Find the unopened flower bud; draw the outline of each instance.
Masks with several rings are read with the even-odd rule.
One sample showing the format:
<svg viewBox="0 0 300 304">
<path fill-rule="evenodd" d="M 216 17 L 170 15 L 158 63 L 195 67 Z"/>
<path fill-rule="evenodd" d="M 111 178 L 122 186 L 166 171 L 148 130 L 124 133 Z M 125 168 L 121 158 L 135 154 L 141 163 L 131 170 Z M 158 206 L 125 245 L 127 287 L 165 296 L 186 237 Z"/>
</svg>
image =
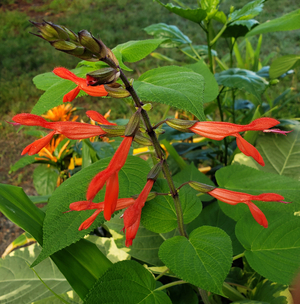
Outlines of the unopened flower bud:
<svg viewBox="0 0 300 304">
<path fill-rule="evenodd" d="M 118 88 L 117 86 L 105 84 L 104 86 L 106 91 L 108 92 L 108 96 L 115 98 L 124 98 L 130 96 L 130 93 L 128 91 L 118 84 Z"/>
<path fill-rule="evenodd" d="M 150 111 L 153 107 L 151 103 L 146 103 L 148 104 L 145 104 L 141 107 L 146 111 Z"/>
<path fill-rule="evenodd" d="M 88 73 L 86 76 L 87 81 L 87 85 L 95 86 L 98 85 L 104 84 L 108 84 L 112 83 L 116 81 L 120 74 L 120 72 L 113 68 L 109 67 L 105 68 Z"/>
<path fill-rule="evenodd" d="M 150 138 L 145 135 L 147 134 L 142 134 L 141 132 L 137 132 L 134 138 L 134 141 L 143 146 L 152 146 L 152 142 Z"/>
<path fill-rule="evenodd" d="M 133 115 L 132 115 L 126 127 L 125 132 L 125 136 L 135 136 L 139 128 L 140 123 L 141 111 L 139 108 Z"/>
<path fill-rule="evenodd" d="M 66 51 L 73 50 L 77 48 L 76 44 L 73 43 L 68 41 L 54 41 L 56 42 L 52 42 L 51 45 L 55 47 L 57 49 L 62 51 Z"/>
<path fill-rule="evenodd" d="M 101 59 L 105 57 L 107 53 L 106 47 L 101 40 L 96 39 L 91 33 L 86 30 L 83 30 L 78 33 L 79 39 L 80 44 L 88 49 L 93 53 L 95 54 Z"/>
<path fill-rule="evenodd" d="M 101 123 L 101 129 L 106 132 L 106 136 L 110 137 L 114 137 L 123 136 L 125 133 L 125 126 L 113 125 L 102 125 Z"/>
<path fill-rule="evenodd" d="M 182 132 L 192 132 L 188 129 L 193 126 L 197 121 L 186 120 L 176 119 L 168 119 L 167 121 L 166 119 L 166 124 L 173 128 Z"/>
<path fill-rule="evenodd" d="M 112 49 L 106 48 L 107 52 L 107 56 L 106 54 L 107 58 L 108 58 L 113 61 L 116 65 L 117 66 L 119 66 L 119 63 L 113 52 L 110 50 Z"/>
<path fill-rule="evenodd" d="M 149 180 L 150 179 L 155 181 L 158 177 L 162 169 L 162 161 L 161 161 L 155 165 L 150 171 L 147 176 L 147 180 Z"/>
<path fill-rule="evenodd" d="M 192 188 L 200 192 L 205 193 L 209 192 L 215 189 L 216 187 L 205 184 L 199 182 L 193 181 L 192 181 L 188 183 Z"/>
</svg>

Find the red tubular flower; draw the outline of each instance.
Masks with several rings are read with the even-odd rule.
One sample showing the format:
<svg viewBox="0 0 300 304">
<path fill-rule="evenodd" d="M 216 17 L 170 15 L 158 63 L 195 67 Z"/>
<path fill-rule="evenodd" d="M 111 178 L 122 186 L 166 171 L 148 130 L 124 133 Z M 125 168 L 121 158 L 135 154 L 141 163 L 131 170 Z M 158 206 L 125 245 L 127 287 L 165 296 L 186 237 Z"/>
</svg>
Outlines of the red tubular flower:
<svg viewBox="0 0 300 304">
<path fill-rule="evenodd" d="M 265 193 L 258 195 L 252 195 L 245 193 L 237 192 L 219 188 L 215 188 L 214 190 L 207 192 L 207 193 L 215 198 L 228 204 L 235 205 L 239 203 L 245 203 L 249 208 L 252 215 L 257 222 L 261 225 L 266 228 L 268 227 L 268 223 L 266 218 L 262 211 L 253 203 L 250 201 L 253 200 L 268 202 L 275 201 L 285 203 L 287 202 L 283 202 L 283 198 L 284 199 L 281 195 L 273 193 Z"/>
<path fill-rule="evenodd" d="M 126 209 L 123 216 L 124 220 L 124 226 L 123 230 L 126 230 L 126 238 L 125 245 L 128 247 L 132 245 L 132 241 L 136 236 L 140 223 L 141 213 L 142 209 L 153 186 L 155 180 L 149 179 L 146 184 L 144 188 L 136 200 L 133 205 Z"/>
<path fill-rule="evenodd" d="M 108 125 L 117 125 L 117 124 L 109 122 L 104 116 L 97 112 L 92 110 L 90 110 L 86 112 L 86 115 L 91 119 L 101 124 Z"/>
<path fill-rule="evenodd" d="M 237 145 L 243 154 L 253 157 L 260 165 L 264 166 L 264 162 L 262 157 L 255 147 L 253 146 L 240 136 L 239 132 L 250 131 L 265 131 L 270 128 L 280 123 L 278 120 L 271 118 L 260 118 L 253 121 L 247 125 L 240 125 L 231 123 L 223 122 L 212 122 L 208 121 L 200 122 L 196 122 L 192 127 L 188 128 L 193 132 L 202 136 L 215 140 L 221 140 L 228 136 L 236 136 Z M 272 129 L 267 131 L 272 132 Z"/>
<path fill-rule="evenodd" d="M 69 207 L 71 211 L 78 211 L 91 210 L 96 209 L 92 216 L 91 216 L 81 224 L 78 230 L 80 231 L 81 230 L 88 229 L 92 224 L 98 215 L 104 210 L 105 202 L 98 203 L 94 203 L 90 201 L 79 201 L 77 202 L 71 203 Z M 123 199 L 118 199 L 115 208 L 115 210 L 120 210 L 125 208 L 133 204 L 136 201 L 132 198 L 121 198 Z"/>
<path fill-rule="evenodd" d="M 106 190 L 104 206 L 104 216 L 106 220 L 110 220 L 112 213 L 115 211 L 117 202 L 119 185 L 118 180 L 118 173 L 124 165 L 126 161 L 127 156 L 129 152 L 133 137 L 125 137 L 117 150 L 111 160 L 107 168 L 96 175 L 92 180 L 88 187 L 87 194 L 86 196 L 87 200 L 93 200 L 96 195 L 103 187 L 106 182 Z"/>
<path fill-rule="evenodd" d="M 81 78 L 77 76 L 73 73 L 65 68 L 61 67 L 60 67 L 53 69 L 53 73 L 62 78 L 65 79 L 72 81 L 77 84 L 76 88 L 72 90 L 63 97 L 63 102 L 70 102 L 75 99 L 79 93 L 81 89 L 89 95 L 99 97 L 106 96 L 109 94 L 108 93 L 105 89 L 104 85 L 95 86 L 91 86 L 87 85 L 87 81 L 85 78 Z"/>
<path fill-rule="evenodd" d="M 46 136 L 36 141 L 29 145 L 23 150 L 22 155 L 26 154 L 33 155 L 37 153 L 50 142 L 50 141 L 55 134 L 62 134 L 68 138 L 77 140 L 78 139 L 91 138 L 89 137 L 104 135 L 107 133 L 102 130 L 100 126 L 96 126 L 85 123 L 66 121 L 48 122 L 43 118 L 37 115 L 31 114 L 24 113 L 16 115 L 12 118 L 16 122 L 22 125 L 33 126 L 40 126 L 49 129 L 54 130 Z"/>
</svg>

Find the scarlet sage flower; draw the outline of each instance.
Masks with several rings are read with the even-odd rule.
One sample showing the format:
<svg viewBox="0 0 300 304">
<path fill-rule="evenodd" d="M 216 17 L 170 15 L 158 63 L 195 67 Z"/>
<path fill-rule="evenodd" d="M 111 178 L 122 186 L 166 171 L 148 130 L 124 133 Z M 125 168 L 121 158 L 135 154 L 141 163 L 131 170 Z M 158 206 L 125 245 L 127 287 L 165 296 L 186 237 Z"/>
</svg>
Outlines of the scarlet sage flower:
<svg viewBox="0 0 300 304">
<path fill-rule="evenodd" d="M 114 123 L 112 123 L 107 120 L 104 116 L 97 112 L 92 110 L 90 110 L 86 112 L 86 115 L 91 119 L 101 124 L 108 125 L 117 125 Z"/>
<path fill-rule="evenodd" d="M 258 131 L 271 132 L 278 133 L 278 129 L 272 130 L 267 130 L 270 128 L 280 123 L 278 120 L 271 118 L 260 118 L 253 121 L 247 125 L 240 125 L 231 123 L 223 122 L 213 122 L 209 121 L 197 122 L 191 127 L 188 129 L 191 131 L 202 136 L 215 140 L 221 140 L 228 136 L 235 136 L 236 138 L 237 145 L 242 153 L 243 153 L 247 156 L 253 157 L 260 165 L 264 166 L 264 162 L 262 157 L 256 148 L 241 137 L 240 132 L 249 131 Z M 288 132 L 281 131 L 282 135 L 283 134 Z"/>
<path fill-rule="evenodd" d="M 129 152 L 133 137 L 129 136 L 124 138 L 122 142 L 112 158 L 107 168 L 96 175 L 92 180 L 88 187 L 86 198 L 89 201 L 93 200 L 96 195 L 103 187 L 106 183 L 106 190 L 104 204 L 104 217 L 106 220 L 110 220 L 111 216 L 116 209 L 119 190 L 118 173 L 124 165 L 126 161 L 127 156 Z"/>
<path fill-rule="evenodd" d="M 22 155 L 26 154 L 33 155 L 37 153 L 44 147 L 49 143 L 55 134 L 61 134 L 65 136 L 70 139 L 80 139 L 89 138 L 95 136 L 105 135 L 107 133 L 100 128 L 102 127 L 92 125 L 85 123 L 76 122 L 68 121 L 48 122 L 43 118 L 37 115 L 31 114 L 24 113 L 13 116 L 12 120 L 19 124 L 23 125 L 32 126 L 40 126 L 49 129 L 54 130 L 44 137 L 40 139 L 35 141 L 29 145 L 23 150 Z"/>
<path fill-rule="evenodd" d="M 134 204 L 125 210 L 123 218 L 124 220 L 124 226 L 123 230 L 126 230 L 126 238 L 125 245 L 128 247 L 132 245 L 132 241 L 136 236 L 140 223 L 141 215 L 142 208 L 143 208 L 146 201 L 155 181 L 151 179 L 149 179 L 146 184 L 144 188 L 134 203 Z"/>
<path fill-rule="evenodd" d="M 66 79 L 72 81 L 77 84 L 76 88 L 72 90 L 63 97 L 63 102 L 70 102 L 75 99 L 79 93 L 81 89 L 89 95 L 99 97 L 107 96 L 109 94 L 108 93 L 105 89 L 104 85 L 94 86 L 90 86 L 87 84 L 87 80 L 85 78 L 81 78 L 77 76 L 73 73 L 67 69 L 62 67 L 58 67 L 53 70 L 53 73 L 58 76 L 64 79 Z"/>
<path fill-rule="evenodd" d="M 94 203 L 90 201 L 79 201 L 77 202 L 71 203 L 69 207 L 71 212 L 72 211 L 97 210 L 92 214 L 94 215 L 91 216 L 81 224 L 78 230 L 80 231 L 89 228 L 95 220 L 98 215 L 104 210 L 104 202 L 98 203 Z M 134 203 L 136 201 L 132 198 L 122 198 L 117 200 L 116 209 L 116 210 L 120 210 L 126 208 Z"/>
<path fill-rule="evenodd" d="M 266 228 L 268 227 L 268 221 L 263 213 L 251 200 L 261 201 L 268 202 L 275 201 L 283 203 L 287 203 L 282 200 L 285 198 L 278 194 L 272 193 L 265 193 L 258 195 L 252 195 L 245 193 L 237 192 L 218 188 L 216 188 L 211 191 L 207 192 L 210 195 L 221 201 L 231 205 L 235 205 L 239 203 L 245 203 L 249 208 L 252 215 L 257 222 L 259 224 Z"/>
</svg>

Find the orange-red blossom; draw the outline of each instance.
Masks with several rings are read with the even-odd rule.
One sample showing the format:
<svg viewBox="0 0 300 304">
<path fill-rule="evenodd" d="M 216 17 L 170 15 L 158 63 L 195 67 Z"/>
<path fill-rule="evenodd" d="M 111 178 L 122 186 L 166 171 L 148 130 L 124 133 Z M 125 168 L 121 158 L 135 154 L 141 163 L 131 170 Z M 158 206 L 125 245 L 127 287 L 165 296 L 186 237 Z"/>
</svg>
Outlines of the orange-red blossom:
<svg viewBox="0 0 300 304">
<path fill-rule="evenodd" d="M 272 130 L 267 130 L 270 128 L 280 123 L 278 120 L 271 118 L 259 118 L 246 125 L 241 125 L 225 122 L 219 122 L 207 121 L 197 122 L 191 127 L 188 129 L 191 131 L 202 136 L 215 140 L 221 140 L 228 136 L 235 136 L 236 138 L 237 145 L 242 153 L 243 153 L 247 156 L 253 157 L 259 164 L 263 166 L 265 165 L 262 157 L 256 148 L 240 136 L 239 132 L 250 131 L 259 131 L 279 133 L 284 134 L 289 132 L 276 129 Z"/>
<path fill-rule="evenodd" d="M 86 123 L 68 121 L 48 122 L 43 118 L 37 115 L 24 113 L 13 116 L 12 120 L 19 124 L 29 126 L 40 126 L 49 129 L 53 129 L 49 134 L 42 138 L 35 141 L 29 145 L 22 151 L 22 155 L 26 154 L 33 155 L 37 153 L 51 141 L 52 137 L 56 134 L 62 134 L 68 138 L 76 140 L 81 139 L 89 138 L 95 136 L 99 136 L 107 134 L 102 130 L 100 126 L 91 125 Z"/>
<path fill-rule="evenodd" d="M 73 73 L 67 69 L 62 67 L 58 67 L 53 70 L 53 73 L 58 76 L 64 79 L 69 80 L 77 84 L 77 87 L 69 92 L 69 93 L 65 94 L 63 98 L 63 102 L 70 102 L 75 99 L 79 93 L 81 89 L 89 95 L 99 97 L 106 96 L 109 94 L 108 93 L 105 89 L 104 85 L 95 86 L 91 86 L 87 84 L 87 80 L 85 78 L 81 78 L 77 76 Z"/>
<path fill-rule="evenodd" d="M 210 195 L 214 197 L 219 200 L 228 204 L 235 205 L 239 203 L 245 203 L 249 208 L 252 215 L 257 222 L 259 224 L 266 228 L 268 227 L 268 221 L 263 213 L 251 200 L 261 201 L 268 202 L 275 201 L 285 203 L 287 203 L 283 201 L 284 197 L 278 194 L 272 193 L 265 193 L 258 195 L 253 195 L 245 193 L 232 191 L 220 188 L 216 188 L 211 191 L 207 192 Z"/>
</svg>

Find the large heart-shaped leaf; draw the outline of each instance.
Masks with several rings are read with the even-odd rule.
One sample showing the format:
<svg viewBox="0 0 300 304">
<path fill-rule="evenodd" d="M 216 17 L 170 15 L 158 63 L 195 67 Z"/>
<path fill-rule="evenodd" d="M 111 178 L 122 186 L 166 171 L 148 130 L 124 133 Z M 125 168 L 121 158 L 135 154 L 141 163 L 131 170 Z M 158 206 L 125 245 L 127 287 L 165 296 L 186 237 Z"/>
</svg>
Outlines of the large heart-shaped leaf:
<svg viewBox="0 0 300 304">
<path fill-rule="evenodd" d="M 172 302 L 165 292 L 159 290 L 155 290 L 156 286 L 156 281 L 150 272 L 137 262 L 133 261 L 123 261 L 115 264 L 110 268 L 100 280 L 96 282 L 95 286 L 91 290 L 84 302 L 85 304 L 104 303 L 102 304 L 115 303 L 121 303 L 144 304 L 148 303 L 167 304 L 171 304 Z"/>
<path fill-rule="evenodd" d="M 269 73 L 271 78 L 276 78 L 282 75 L 299 64 L 300 60 L 300 55 L 288 55 L 277 58 L 273 61 L 270 67 Z"/>
<path fill-rule="evenodd" d="M 256 96 L 260 101 L 261 95 L 267 87 L 268 83 L 264 78 L 262 78 L 255 73 L 249 70 L 242 69 L 236 68 L 232 68 L 215 74 L 216 79 L 219 85 L 228 86 L 226 87 L 236 88 L 240 90 L 244 90 Z"/>
<path fill-rule="evenodd" d="M 169 3 L 165 5 L 160 1 L 158 0 L 154 0 L 170 11 L 184 18 L 192 21 L 196 23 L 200 23 L 201 21 L 205 19 L 206 15 L 206 10 L 200 8 L 194 9 L 185 9 L 178 6 L 174 5 L 171 3 Z"/>
<path fill-rule="evenodd" d="M 155 38 L 160 39 L 167 39 L 169 40 L 161 44 L 161 47 L 170 48 L 177 47 L 183 44 L 189 44 L 193 42 L 177 28 L 179 27 L 177 27 L 173 25 L 168 25 L 164 23 L 160 23 L 156 24 L 153 24 L 143 29 L 150 35 L 153 35 Z"/>
<path fill-rule="evenodd" d="M 246 36 L 247 37 L 255 35 L 260 34 L 271 32 L 282 31 L 287 31 L 296 30 L 300 28 L 300 9 L 298 9 L 294 11 L 276 19 L 271 20 L 259 25 L 249 32 Z"/>
<path fill-rule="evenodd" d="M 31 303 L 48 297 L 52 295 L 51 291 L 44 285 L 29 266 L 39 254 L 41 250 L 37 243 L 30 246 L 16 250 L 15 250 L 3 259 L 0 259 L 0 303 L 23 304 Z M 34 269 L 41 278 L 47 285 L 50 288 L 57 294 L 63 293 L 71 290 L 71 287 L 67 281 L 50 258 L 48 258 Z"/>
<path fill-rule="evenodd" d="M 78 201 L 86 200 L 85 196 L 89 184 L 92 178 L 99 172 L 106 168 L 111 158 L 106 158 L 95 163 L 77 173 L 67 180 L 59 187 L 54 192 L 49 201 L 43 228 L 43 249 L 35 264 L 57 251 L 70 245 L 78 240 L 104 222 L 103 214 L 100 214 L 92 225 L 86 230 L 78 231 L 78 226 L 92 214 L 94 210 L 64 213 L 69 210 L 70 203 Z M 146 177 L 150 169 L 147 163 L 141 159 L 137 157 L 128 156 L 126 163 L 119 173 L 119 197 L 129 197 L 140 192 L 143 188 L 146 182 Z M 94 200 L 96 203 L 104 200 L 105 188 L 99 192 Z"/>
<path fill-rule="evenodd" d="M 283 284 L 290 284 L 294 277 L 300 265 L 300 218 L 298 213 L 288 212 L 284 212 L 282 207 L 278 204 L 273 206 L 268 210 L 264 211 L 267 217 L 271 219 L 268 228 L 266 229 L 256 224 L 254 220 L 246 216 L 240 219 L 236 226 L 236 233 L 237 237 L 246 250 L 245 256 L 251 267 L 261 275 L 275 282 Z"/>
<path fill-rule="evenodd" d="M 142 101 L 148 101 L 157 102 L 170 105 L 177 108 L 185 110 L 195 115 L 200 120 L 206 120 L 203 111 L 204 85 L 204 77 L 186 68 L 175 66 L 168 66 L 166 67 L 157 68 L 149 71 L 140 76 L 139 80 L 134 82 L 134 87 Z"/>
<path fill-rule="evenodd" d="M 218 294 L 222 294 L 222 285 L 230 269 L 232 262 L 232 249 L 230 237 L 222 230 L 215 227 L 203 226 L 196 229 L 190 234 L 189 239 L 182 236 L 177 236 L 167 240 L 162 244 L 159 250 L 159 256 L 166 266 L 180 278 L 205 290 L 213 292 Z"/>
</svg>

